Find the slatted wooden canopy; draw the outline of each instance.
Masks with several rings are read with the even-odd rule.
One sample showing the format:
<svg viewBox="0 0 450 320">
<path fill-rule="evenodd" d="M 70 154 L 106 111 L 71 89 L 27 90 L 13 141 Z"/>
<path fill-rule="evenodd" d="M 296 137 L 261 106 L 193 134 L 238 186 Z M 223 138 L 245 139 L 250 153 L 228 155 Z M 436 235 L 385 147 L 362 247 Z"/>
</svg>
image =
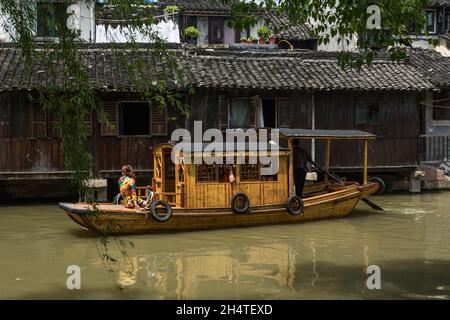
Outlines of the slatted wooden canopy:
<svg viewBox="0 0 450 320">
<path fill-rule="evenodd" d="M 297 139 L 306 139 L 329 140 L 373 140 L 377 138 L 377 136 L 370 133 L 364 131 L 354 130 L 321 130 L 299 129 L 280 129 L 280 134 L 288 138 Z"/>
<path fill-rule="evenodd" d="M 331 144 L 331 140 L 359 140 L 364 142 L 364 155 L 363 178 L 363 184 L 368 185 L 368 140 L 375 140 L 377 136 L 368 132 L 356 130 L 322 130 L 300 129 L 280 129 L 280 135 L 289 139 L 289 149 L 293 151 L 293 146 L 292 144 L 294 140 L 325 140 L 326 142 L 325 170 L 329 171 L 330 164 Z M 291 155 L 291 163 L 290 174 L 292 177 L 294 173 L 293 162 L 293 152 Z"/>
</svg>

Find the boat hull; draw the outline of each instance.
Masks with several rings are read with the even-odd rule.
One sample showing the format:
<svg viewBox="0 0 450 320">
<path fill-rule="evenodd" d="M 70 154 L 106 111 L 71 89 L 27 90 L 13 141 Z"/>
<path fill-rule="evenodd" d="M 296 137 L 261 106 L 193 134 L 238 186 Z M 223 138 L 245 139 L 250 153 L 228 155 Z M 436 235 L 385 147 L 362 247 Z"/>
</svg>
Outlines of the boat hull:
<svg viewBox="0 0 450 320">
<path fill-rule="evenodd" d="M 303 214 L 298 216 L 291 216 L 283 204 L 253 208 L 246 214 L 235 214 L 230 209 L 218 208 L 211 208 L 194 210 L 190 209 L 173 209 L 173 216 L 168 222 L 159 222 L 152 218 L 147 218 L 145 213 L 134 210 L 129 210 L 122 207 L 105 204 L 98 205 L 99 212 L 93 213 L 93 208 L 86 204 L 60 204 L 60 208 L 64 210 L 71 219 L 83 227 L 104 234 L 140 234 L 202 230 L 243 227 L 298 223 L 315 220 L 345 217 L 349 215 L 361 199 L 375 193 L 378 189 L 378 185 L 372 184 L 364 187 L 356 186 L 350 186 L 334 192 L 310 198 L 304 200 L 305 209 Z"/>
</svg>

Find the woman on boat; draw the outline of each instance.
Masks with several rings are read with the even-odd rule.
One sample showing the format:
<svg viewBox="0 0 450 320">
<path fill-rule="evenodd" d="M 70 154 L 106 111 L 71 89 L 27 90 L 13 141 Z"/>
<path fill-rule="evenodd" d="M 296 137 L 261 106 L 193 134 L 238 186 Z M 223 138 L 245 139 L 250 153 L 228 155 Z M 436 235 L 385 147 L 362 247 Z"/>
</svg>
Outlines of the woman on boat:
<svg viewBox="0 0 450 320">
<path fill-rule="evenodd" d="M 147 207 L 147 203 L 140 198 L 137 194 L 136 187 L 136 177 L 131 166 L 130 165 L 126 165 L 122 167 L 122 177 L 119 179 L 118 183 L 121 195 L 123 200 L 122 200 L 121 204 L 125 207 L 129 209 L 142 209 Z"/>
</svg>

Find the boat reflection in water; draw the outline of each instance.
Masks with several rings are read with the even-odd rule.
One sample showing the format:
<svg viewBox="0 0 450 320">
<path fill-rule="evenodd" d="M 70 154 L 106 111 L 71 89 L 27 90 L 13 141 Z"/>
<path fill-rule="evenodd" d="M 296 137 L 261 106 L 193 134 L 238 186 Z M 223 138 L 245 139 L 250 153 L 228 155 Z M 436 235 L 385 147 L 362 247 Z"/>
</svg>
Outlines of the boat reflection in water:
<svg viewBox="0 0 450 320">
<path fill-rule="evenodd" d="M 351 281 L 358 292 L 368 291 L 366 287 L 366 271 L 371 262 L 370 253 L 372 248 L 378 247 L 376 241 L 362 237 L 351 222 L 341 219 L 337 225 L 319 221 L 316 225 L 309 224 L 307 234 L 330 234 L 341 237 L 341 241 L 303 237 L 293 237 L 293 232 L 302 232 L 302 228 L 290 226 L 280 226 L 277 233 L 268 238 L 264 237 L 264 228 L 247 229 L 250 239 L 239 239 L 238 234 L 239 230 L 228 230 L 226 236 L 221 232 L 221 237 L 214 240 L 215 232 L 187 234 L 188 241 L 204 241 L 203 247 L 187 250 L 184 243 L 182 252 L 176 250 L 176 241 L 182 241 L 183 234 L 167 240 L 166 249 L 158 248 L 157 253 L 137 255 L 128 260 L 124 258 L 118 265 L 118 285 L 124 288 L 144 286 L 152 292 L 151 298 L 164 299 L 228 298 L 232 299 L 253 298 L 298 298 L 299 292 L 311 290 L 320 291 L 320 287 L 337 285 L 336 290 L 340 287 L 339 280 L 333 270 L 334 267 L 347 269 L 351 273 L 344 276 L 342 281 Z M 137 247 L 141 247 L 140 243 L 142 237 L 133 239 Z M 339 266 L 338 257 L 342 257 L 341 261 L 344 265 Z M 345 238 L 356 240 L 343 242 Z M 224 243 L 220 243 L 224 239 L 229 239 Z"/>
</svg>

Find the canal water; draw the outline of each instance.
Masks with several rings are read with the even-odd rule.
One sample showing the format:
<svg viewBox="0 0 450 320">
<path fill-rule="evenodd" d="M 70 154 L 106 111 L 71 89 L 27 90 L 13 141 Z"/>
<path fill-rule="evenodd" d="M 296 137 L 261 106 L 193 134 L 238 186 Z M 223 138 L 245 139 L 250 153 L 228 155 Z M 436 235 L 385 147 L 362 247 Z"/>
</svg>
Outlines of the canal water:
<svg viewBox="0 0 450 320">
<path fill-rule="evenodd" d="M 117 241 L 109 239 L 109 254 L 118 259 L 114 264 L 101 263 L 102 244 L 94 235 L 81 229 L 67 218 L 55 205 L 0 206 L 0 299 L 310 299 L 450 299 L 450 193 L 432 193 L 419 195 L 392 195 L 373 198 L 386 212 L 374 212 L 361 203 L 350 218 L 293 225 L 172 234 L 126 237 Z M 81 290 L 69 291 L 66 285 L 67 267 L 75 264 L 81 268 Z M 381 290 L 368 290 L 367 285 L 367 266 L 378 265 L 381 272 Z M 120 240 L 132 241 L 135 247 L 126 249 L 128 256 L 121 256 Z"/>
</svg>

